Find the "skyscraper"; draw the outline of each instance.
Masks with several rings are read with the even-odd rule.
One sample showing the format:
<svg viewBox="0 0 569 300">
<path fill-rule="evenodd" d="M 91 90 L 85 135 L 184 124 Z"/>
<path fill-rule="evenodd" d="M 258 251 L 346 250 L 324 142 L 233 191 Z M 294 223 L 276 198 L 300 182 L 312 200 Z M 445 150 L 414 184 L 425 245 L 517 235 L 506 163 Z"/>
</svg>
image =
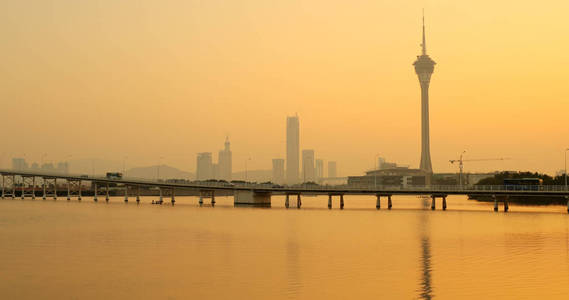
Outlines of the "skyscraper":
<svg viewBox="0 0 569 300">
<path fill-rule="evenodd" d="M 421 91 L 421 154 L 420 169 L 428 173 L 432 173 L 432 167 L 430 153 L 429 119 L 429 96 L 428 92 L 429 88 L 431 75 L 434 71 L 434 66 L 436 63 L 427 55 L 424 18 L 423 15 L 423 31 L 421 48 L 422 46 L 422 53 L 413 64 L 420 83 Z"/>
<path fill-rule="evenodd" d="M 323 178 L 324 176 L 324 164 L 322 159 L 317 159 L 316 162 L 315 166 L 316 168 L 316 180 L 319 180 Z"/>
<path fill-rule="evenodd" d="M 287 117 L 287 128 L 286 151 L 286 180 L 288 184 L 295 184 L 299 182 L 299 150 L 299 120 L 297 115 L 291 117 Z"/>
<path fill-rule="evenodd" d="M 232 153 L 230 149 L 230 143 L 228 137 L 226 138 L 223 150 L 219 151 L 218 159 L 218 163 L 219 179 L 225 180 L 227 181 L 231 181 L 232 171 Z"/>
<path fill-rule="evenodd" d="M 13 158 L 12 161 L 12 169 L 15 170 L 26 170 L 28 169 L 28 165 L 25 159 L 23 158 Z"/>
<path fill-rule="evenodd" d="M 328 176 L 329 178 L 333 178 L 337 177 L 337 165 L 335 161 L 329 161 L 328 164 Z"/>
<path fill-rule="evenodd" d="M 272 162 L 272 182 L 275 183 L 280 184 L 284 183 L 285 179 L 285 167 L 284 165 L 285 163 L 284 159 L 273 159 Z"/>
<path fill-rule="evenodd" d="M 302 181 L 305 182 L 314 182 L 315 180 L 315 169 L 314 150 L 309 149 L 311 150 L 303 150 L 302 153 Z"/>
<path fill-rule="evenodd" d="M 211 152 L 204 152 L 202 153 L 198 153 L 197 156 L 197 165 L 196 176 L 197 180 L 204 180 L 213 179 L 213 171 L 212 156 Z"/>
</svg>

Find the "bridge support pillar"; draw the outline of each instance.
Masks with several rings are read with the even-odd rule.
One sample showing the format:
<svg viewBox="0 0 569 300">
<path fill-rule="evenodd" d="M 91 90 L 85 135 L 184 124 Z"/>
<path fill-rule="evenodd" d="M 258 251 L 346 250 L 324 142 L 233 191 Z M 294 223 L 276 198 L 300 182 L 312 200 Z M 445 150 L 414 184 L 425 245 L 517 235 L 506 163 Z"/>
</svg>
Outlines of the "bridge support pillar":
<svg viewBox="0 0 569 300">
<path fill-rule="evenodd" d="M 11 196 L 12 199 L 16 198 L 15 197 L 15 175 L 4 175 L 3 173 L 2 178 L 2 199 L 3 199 L 7 196 Z M 11 186 L 11 193 L 7 193 L 6 191 L 8 188 L 9 183 Z"/>
<path fill-rule="evenodd" d="M 70 182 L 68 178 L 67 181 L 67 199 L 68 201 L 71 200 L 71 191 Z"/>
<path fill-rule="evenodd" d="M 388 209 L 390 210 L 392 207 L 392 202 L 391 195 L 388 195 Z"/>
<path fill-rule="evenodd" d="M 509 196 L 505 196 L 504 201 L 504 212 L 508 212 L 509 208 L 509 204 L 508 201 Z"/>
<path fill-rule="evenodd" d="M 33 176 L 32 179 L 32 187 L 31 194 L 32 200 L 35 200 L 35 191 L 36 185 L 35 180 L 35 176 Z"/>
<path fill-rule="evenodd" d="M 289 208 L 289 195 L 287 192 L 285 200 L 285 208 Z"/>
<path fill-rule="evenodd" d="M 431 210 L 435 210 L 436 208 L 436 197 L 437 196 L 433 195 L 430 197 L 432 198 L 431 209 Z"/>
<path fill-rule="evenodd" d="M 25 199 L 26 196 L 30 196 L 30 198 L 35 199 L 35 176 L 21 175 L 22 180 L 21 193 L 21 200 Z M 31 187 L 31 191 L 30 194 L 26 193 L 26 186 L 27 186 Z"/>
<path fill-rule="evenodd" d="M 109 185 L 107 182 L 106 186 L 106 190 L 105 201 L 108 202 L 109 202 Z"/>
<path fill-rule="evenodd" d="M 54 178 L 54 183 L 53 181 L 54 189 L 53 200 L 57 200 L 57 178 Z"/>
<path fill-rule="evenodd" d="M 442 199 L 442 209 L 445 210 L 446 210 L 447 207 L 446 196 L 443 196 Z"/>
<path fill-rule="evenodd" d="M 42 199 L 45 200 L 46 200 L 46 180 L 47 179 L 43 178 L 42 187 L 43 192 Z"/>
<path fill-rule="evenodd" d="M 98 194 L 97 187 L 97 183 L 95 182 L 93 182 L 94 192 L 93 201 L 96 202 L 98 201 L 97 194 Z"/>
<path fill-rule="evenodd" d="M 174 205 L 175 203 L 175 190 L 173 187 L 171 190 L 171 204 Z M 214 201 L 212 197 L 212 199 L 213 203 Z M 213 197 L 213 195 L 211 196 Z"/>
<path fill-rule="evenodd" d="M 565 198 L 567 201 L 567 210 L 569 214 L 569 197 L 567 196 L 565 196 Z"/>
<path fill-rule="evenodd" d="M 136 201 L 138 205 L 140 202 L 140 186 L 137 186 L 136 193 Z"/>
<path fill-rule="evenodd" d="M 211 193 L 211 202 L 212 206 L 214 206 L 216 202 L 215 199 L 215 195 L 213 190 Z"/>
<path fill-rule="evenodd" d="M 163 202 L 163 193 L 162 188 L 159 187 L 159 204 L 162 204 Z M 201 197 L 200 198 L 201 200 Z"/>
<path fill-rule="evenodd" d="M 82 185 L 80 179 L 78 182 L 78 200 L 81 201 L 82 195 Z"/>
<path fill-rule="evenodd" d="M 203 204 L 203 193 L 204 192 L 200 191 L 199 204 L 201 207 Z"/>
<path fill-rule="evenodd" d="M 301 199 L 301 194 L 299 194 L 301 193 L 297 194 L 297 208 L 300 209 L 302 204 Z"/>
<path fill-rule="evenodd" d="M 381 207 L 381 197 L 380 195 L 376 195 L 377 200 L 376 201 L 376 209 L 378 209 L 378 211 Z"/>
<path fill-rule="evenodd" d="M 494 201 L 494 211 L 497 212 L 498 210 L 498 203 L 496 195 L 492 195 L 492 197 Z"/>
<path fill-rule="evenodd" d="M 332 207 L 332 195 L 330 194 L 328 198 L 328 208 L 331 209 Z"/>
<path fill-rule="evenodd" d="M 254 206 L 271 207 L 271 192 L 264 191 L 244 190 L 235 190 L 234 193 L 234 206 Z M 210 195 L 212 196 L 215 194 L 211 193 Z"/>
<path fill-rule="evenodd" d="M 342 193 L 340 196 L 340 209 L 343 209 L 344 207 L 344 196 Z"/>
<path fill-rule="evenodd" d="M 125 185 L 124 190 L 124 202 L 127 203 L 128 201 L 128 185 Z"/>
</svg>

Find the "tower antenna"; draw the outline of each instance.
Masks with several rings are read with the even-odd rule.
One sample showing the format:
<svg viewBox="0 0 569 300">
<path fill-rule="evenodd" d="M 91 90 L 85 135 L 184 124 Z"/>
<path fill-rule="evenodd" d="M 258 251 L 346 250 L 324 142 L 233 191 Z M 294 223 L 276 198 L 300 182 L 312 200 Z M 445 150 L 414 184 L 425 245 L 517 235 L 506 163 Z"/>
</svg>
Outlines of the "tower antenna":
<svg viewBox="0 0 569 300">
<path fill-rule="evenodd" d="M 422 30 L 423 28 L 422 37 L 422 55 L 426 55 L 426 44 L 425 27 L 425 22 L 424 11 L 424 7 L 423 10 L 423 15 L 422 22 L 423 20 L 423 25 Z"/>
</svg>

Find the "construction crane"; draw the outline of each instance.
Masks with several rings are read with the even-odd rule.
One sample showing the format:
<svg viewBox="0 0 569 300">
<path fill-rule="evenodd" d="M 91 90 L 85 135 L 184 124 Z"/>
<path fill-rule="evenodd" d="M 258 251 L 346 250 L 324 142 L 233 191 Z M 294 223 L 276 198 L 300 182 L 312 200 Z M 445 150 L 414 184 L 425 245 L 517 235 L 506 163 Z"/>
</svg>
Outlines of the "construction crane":
<svg viewBox="0 0 569 300">
<path fill-rule="evenodd" d="M 463 159 L 463 156 L 465 152 L 466 154 L 466 150 L 464 150 L 461 154 L 459 159 L 455 160 L 450 160 L 448 161 L 452 164 L 457 163 L 459 164 L 459 185 L 462 186 L 463 170 L 463 162 L 467 162 L 486 161 L 491 161 L 506 160 L 510 158 L 497 158 L 477 159 Z"/>
</svg>

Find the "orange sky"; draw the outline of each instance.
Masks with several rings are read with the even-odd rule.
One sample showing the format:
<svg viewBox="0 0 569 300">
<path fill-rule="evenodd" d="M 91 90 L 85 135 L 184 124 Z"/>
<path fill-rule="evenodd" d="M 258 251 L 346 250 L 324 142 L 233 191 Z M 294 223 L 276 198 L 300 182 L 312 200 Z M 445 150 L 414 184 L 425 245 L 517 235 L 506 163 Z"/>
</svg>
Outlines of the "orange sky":
<svg viewBox="0 0 569 300">
<path fill-rule="evenodd" d="M 465 164 L 465 171 L 486 171 L 499 169 L 553 172 L 563 168 L 565 148 L 569 147 L 567 126 L 569 62 L 569 24 L 566 19 L 569 1 L 503 3 L 494 1 L 345 1 L 253 0 L 149 1 L 4 0 L 0 4 L 0 35 L 3 41 L 0 51 L 0 94 L 3 123 L 0 164 L 7 167 L 10 157 L 26 155 L 27 160 L 51 160 L 100 158 L 119 161 L 128 156 L 129 165 L 155 165 L 158 161 L 194 172 L 196 152 L 221 150 L 225 135 L 229 135 L 234 153 L 234 170 L 243 170 L 247 156 L 250 169 L 270 169 L 272 158 L 285 156 L 285 116 L 299 113 L 301 128 L 301 148 L 314 148 L 318 158 L 338 161 L 339 175 L 356 175 L 373 166 L 376 155 L 417 168 L 420 157 L 420 89 L 412 64 L 420 50 L 421 8 L 426 10 L 428 52 L 437 63 L 431 84 L 431 149 L 434 172 L 457 170 L 447 160 L 456 158 L 462 150 L 468 149 L 467 158 L 511 157 L 511 161 Z"/>
</svg>

